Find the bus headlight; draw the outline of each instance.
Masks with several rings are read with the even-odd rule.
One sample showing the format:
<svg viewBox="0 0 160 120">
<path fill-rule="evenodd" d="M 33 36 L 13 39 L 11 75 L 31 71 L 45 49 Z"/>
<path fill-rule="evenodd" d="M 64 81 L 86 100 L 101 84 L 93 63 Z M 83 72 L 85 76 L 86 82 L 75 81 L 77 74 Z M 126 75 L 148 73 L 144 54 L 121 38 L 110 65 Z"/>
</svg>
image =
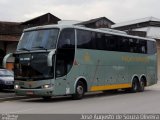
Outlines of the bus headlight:
<svg viewBox="0 0 160 120">
<path fill-rule="evenodd" d="M 43 84 L 43 88 L 47 89 L 52 87 L 52 85 L 48 84 L 44 85 Z"/>
<path fill-rule="evenodd" d="M 14 85 L 14 89 L 19 89 L 21 87 L 18 85 Z"/>
</svg>

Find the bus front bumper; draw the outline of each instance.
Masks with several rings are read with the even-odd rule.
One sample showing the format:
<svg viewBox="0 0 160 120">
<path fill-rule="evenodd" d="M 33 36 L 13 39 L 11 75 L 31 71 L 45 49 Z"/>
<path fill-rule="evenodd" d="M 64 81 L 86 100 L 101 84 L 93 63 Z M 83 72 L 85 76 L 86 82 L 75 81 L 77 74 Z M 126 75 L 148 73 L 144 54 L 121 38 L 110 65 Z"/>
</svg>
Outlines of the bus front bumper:
<svg viewBox="0 0 160 120">
<path fill-rule="evenodd" d="M 40 97 L 47 96 L 53 96 L 53 88 L 50 88 L 46 89 L 19 89 L 15 90 L 15 94 L 19 96 L 42 96 Z"/>
</svg>

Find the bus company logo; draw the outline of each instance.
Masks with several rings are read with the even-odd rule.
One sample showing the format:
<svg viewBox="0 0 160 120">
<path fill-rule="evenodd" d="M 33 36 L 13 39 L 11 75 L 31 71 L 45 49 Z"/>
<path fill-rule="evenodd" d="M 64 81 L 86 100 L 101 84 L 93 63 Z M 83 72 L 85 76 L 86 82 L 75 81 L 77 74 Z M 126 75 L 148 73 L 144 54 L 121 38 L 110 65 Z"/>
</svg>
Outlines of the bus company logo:
<svg viewBox="0 0 160 120">
<path fill-rule="evenodd" d="M 149 58 L 147 57 L 135 57 L 123 56 L 122 59 L 122 61 L 127 62 L 137 62 L 148 63 L 149 62 Z"/>
<path fill-rule="evenodd" d="M 32 84 L 29 84 L 29 88 L 33 87 L 32 86 Z"/>
<path fill-rule="evenodd" d="M 31 88 L 33 84 L 33 82 L 28 82 L 27 84 L 29 88 Z"/>
<path fill-rule="evenodd" d="M 91 59 L 90 55 L 88 54 L 90 53 L 85 53 L 84 56 L 84 60 L 85 62 L 89 62 Z"/>
</svg>

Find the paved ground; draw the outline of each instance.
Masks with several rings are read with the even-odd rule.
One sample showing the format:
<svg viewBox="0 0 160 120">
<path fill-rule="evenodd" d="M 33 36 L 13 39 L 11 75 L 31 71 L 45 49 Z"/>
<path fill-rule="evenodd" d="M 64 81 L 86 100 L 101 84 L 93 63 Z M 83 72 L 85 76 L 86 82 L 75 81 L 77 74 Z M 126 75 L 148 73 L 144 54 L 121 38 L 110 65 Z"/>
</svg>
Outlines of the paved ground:
<svg viewBox="0 0 160 120">
<path fill-rule="evenodd" d="M 0 99 L 3 98 L 10 97 L 14 97 L 15 95 L 13 90 L 1 90 L 0 93 Z"/>
<path fill-rule="evenodd" d="M 67 113 L 81 113 L 79 114 L 86 113 L 160 113 L 160 83 L 158 84 L 147 88 L 145 92 L 139 93 L 128 93 L 120 92 L 112 94 L 110 93 L 101 93 L 86 95 L 84 99 L 80 100 L 72 100 L 68 97 L 59 98 L 59 97 L 51 99 L 50 101 L 45 101 L 40 98 L 23 99 L 17 100 L 8 101 L 4 101 L 0 103 L 0 113 L 39 113 L 46 114 L 50 113 L 53 114 L 60 113 L 58 114 Z"/>
</svg>

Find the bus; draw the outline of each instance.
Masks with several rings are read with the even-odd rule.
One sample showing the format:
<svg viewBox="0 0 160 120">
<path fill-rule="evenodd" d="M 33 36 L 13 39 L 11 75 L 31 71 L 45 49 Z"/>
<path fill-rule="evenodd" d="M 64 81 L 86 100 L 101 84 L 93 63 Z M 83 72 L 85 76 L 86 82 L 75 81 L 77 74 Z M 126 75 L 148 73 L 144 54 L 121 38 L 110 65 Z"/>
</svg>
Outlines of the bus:
<svg viewBox="0 0 160 120">
<path fill-rule="evenodd" d="M 15 52 L 10 54 L 6 55 L 3 62 L 5 66 L 7 60 L 10 56 L 14 56 L 14 78 L 15 80 L 14 87 L 16 95 L 31 96 L 37 96 L 45 98 L 43 99 L 48 99 L 54 96 L 67 96 L 71 95 L 74 99 L 81 99 L 86 92 L 114 90 L 122 89 L 123 90 L 128 90 L 132 92 L 140 92 L 144 91 L 145 87 L 156 84 L 157 82 L 157 64 L 156 41 L 153 39 L 129 35 L 124 32 L 105 28 L 95 29 L 77 26 L 69 25 L 48 25 L 44 26 L 41 26 L 25 29 L 21 37 Z"/>
</svg>

